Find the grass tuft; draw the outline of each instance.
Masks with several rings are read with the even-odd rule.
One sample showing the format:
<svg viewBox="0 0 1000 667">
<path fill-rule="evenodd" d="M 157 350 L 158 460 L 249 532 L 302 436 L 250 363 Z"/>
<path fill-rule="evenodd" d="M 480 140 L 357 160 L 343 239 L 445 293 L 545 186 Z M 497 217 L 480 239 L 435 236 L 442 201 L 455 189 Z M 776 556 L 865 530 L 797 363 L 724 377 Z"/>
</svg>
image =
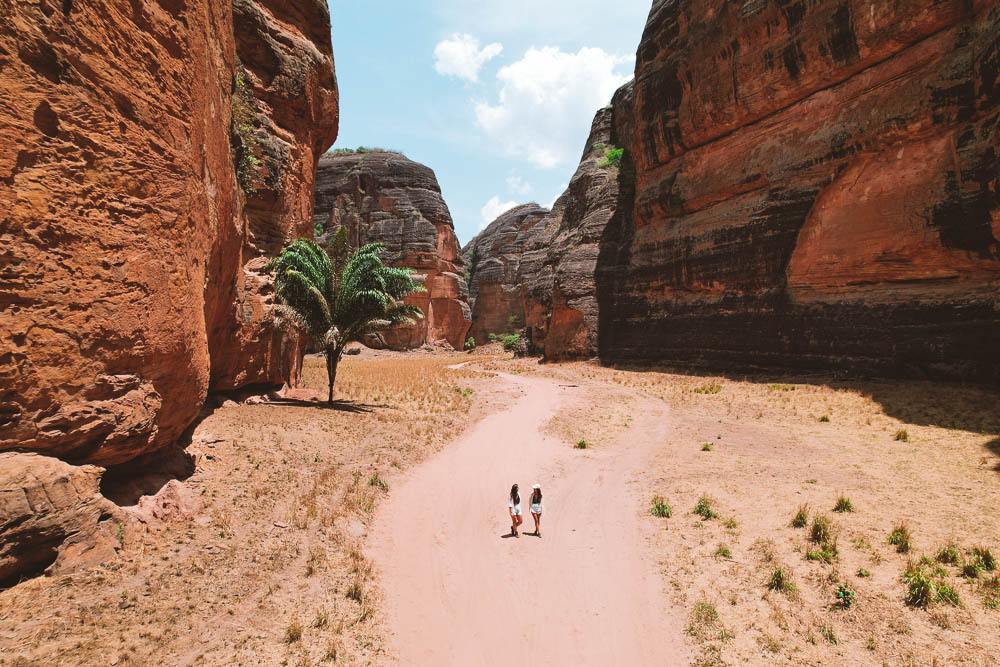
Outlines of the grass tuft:
<svg viewBox="0 0 1000 667">
<path fill-rule="evenodd" d="M 935 560 L 940 563 L 944 564 L 957 565 L 960 559 L 960 553 L 957 545 L 953 542 L 950 542 L 936 552 L 935 556 Z"/>
<path fill-rule="evenodd" d="M 888 543 L 895 546 L 898 553 L 907 553 L 911 550 L 912 542 L 912 537 L 908 525 L 904 522 L 899 522 L 893 529 L 888 538 Z"/>
<path fill-rule="evenodd" d="M 705 443 L 701 445 L 701 451 L 711 452 L 713 449 L 713 447 L 711 443 Z"/>
<path fill-rule="evenodd" d="M 908 442 L 910 441 L 910 435 L 906 429 L 899 429 L 895 434 L 894 439 L 895 441 Z"/>
<path fill-rule="evenodd" d="M 284 638 L 284 642 L 289 644 L 297 642 L 301 640 L 303 632 L 303 625 L 295 618 L 286 628 Z"/>
<path fill-rule="evenodd" d="M 701 516 L 705 520 L 715 519 L 719 517 L 718 513 L 712 508 L 713 500 L 712 498 L 703 496 L 698 501 L 692 512 L 697 515 Z"/>
<path fill-rule="evenodd" d="M 822 544 L 830 542 L 833 535 L 833 527 L 829 518 L 823 515 L 816 515 L 813 519 L 812 526 L 810 532 L 810 540 L 817 544 Z"/>
<path fill-rule="evenodd" d="M 672 515 L 672 507 L 660 496 L 654 496 L 652 499 L 650 513 L 654 516 L 661 518 L 670 518 Z"/>
<path fill-rule="evenodd" d="M 589 447 L 589 443 L 584 439 L 580 439 L 575 445 L 575 448 L 580 449 L 586 449 Z"/>
<path fill-rule="evenodd" d="M 721 385 L 713 383 L 701 385 L 692 389 L 693 393 L 703 394 L 707 395 L 716 394 L 720 393 L 722 388 Z"/>
<path fill-rule="evenodd" d="M 847 512 L 854 512 L 854 507 L 850 498 L 842 496 L 837 499 L 834 509 L 833 507 L 834 512 L 842 513 Z"/>
<path fill-rule="evenodd" d="M 818 421 L 822 423 L 829 423 L 831 420 L 829 415 L 828 414 L 824 414 L 819 417 Z"/>
<path fill-rule="evenodd" d="M 809 505 L 803 502 L 799 507 L 791 522 L 791 526 L 797 528 L 805 527 L 808 523 Z"/>
<path fill-rule="evenodd" d="M 772 572 L 767 584 L 767 589 L 786 593 L 794 591 L 796 588 L 792 580 L 792 576 L 790 571 L 784 568 L 775 568 Z"/>
</svg>

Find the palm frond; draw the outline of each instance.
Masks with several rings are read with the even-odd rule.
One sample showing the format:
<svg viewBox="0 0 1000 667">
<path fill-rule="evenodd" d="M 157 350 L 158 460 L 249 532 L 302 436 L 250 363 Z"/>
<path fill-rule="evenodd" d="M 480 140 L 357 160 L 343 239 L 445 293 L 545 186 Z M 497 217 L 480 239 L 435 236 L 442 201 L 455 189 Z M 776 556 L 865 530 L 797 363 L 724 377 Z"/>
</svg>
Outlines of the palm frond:
<svg viewBox="0 0 1000 667">
<path fill-rule="evenodd" d="M 275 277 L 276 295 L 280 301 L 294 309 L 306 324 L 309 332 L 314 336 L 321 336 L 332 325 L 331 316 L 325 296 L 303 273 L 293 269 L 288 269 Z"/>
</svg>

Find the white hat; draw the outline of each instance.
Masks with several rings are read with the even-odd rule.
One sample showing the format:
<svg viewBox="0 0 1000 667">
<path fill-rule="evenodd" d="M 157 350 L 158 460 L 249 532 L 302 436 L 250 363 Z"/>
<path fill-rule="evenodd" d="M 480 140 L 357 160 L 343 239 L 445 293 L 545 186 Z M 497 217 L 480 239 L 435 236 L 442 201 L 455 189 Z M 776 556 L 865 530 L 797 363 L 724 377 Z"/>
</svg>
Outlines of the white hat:
<svg viewBox="0 0 1000 667">
<path fill-rule="evenodd" d="M 535 489 L 540 489 L 540 485 L 537 483 L 535 484 L 534 484 L 532 488 Z"/>
</svg>

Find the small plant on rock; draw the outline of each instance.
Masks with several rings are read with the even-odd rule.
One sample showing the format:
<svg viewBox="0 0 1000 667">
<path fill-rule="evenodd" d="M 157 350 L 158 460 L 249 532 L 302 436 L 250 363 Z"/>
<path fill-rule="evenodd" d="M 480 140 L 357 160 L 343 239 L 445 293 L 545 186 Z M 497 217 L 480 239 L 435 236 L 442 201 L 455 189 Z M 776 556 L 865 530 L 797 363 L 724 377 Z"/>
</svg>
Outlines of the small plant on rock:
<svg viewBox="0 0 1000 667">
<path fill-rule="evenodd" d="M 616 149 L 608 149 L 603 159 L 598 162 L 598 168 L 618 167 L 620 166 L 624 151 L 621 147 Z"/>
<path fill-rule="evenodd" d="M 473 350 L 476 346 L 476 342 L 474 337 L 470 336 L 466 340 L 464 346 L 466 350 Z"/>
</svg>

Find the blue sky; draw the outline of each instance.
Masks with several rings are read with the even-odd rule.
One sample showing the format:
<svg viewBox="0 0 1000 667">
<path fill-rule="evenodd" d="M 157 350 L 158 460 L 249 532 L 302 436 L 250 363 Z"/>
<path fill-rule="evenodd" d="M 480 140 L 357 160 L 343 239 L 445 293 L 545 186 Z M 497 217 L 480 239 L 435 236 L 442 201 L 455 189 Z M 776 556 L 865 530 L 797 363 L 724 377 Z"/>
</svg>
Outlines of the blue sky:
<svg viewBox="0 0 1000 667">
<path fill-rule="evenodd" d="M 459 240 L 464 245 L 487 223 L 510 205 L 534 201 L 548 207 L 564 189 L 576 167 L 594 114 L 620 84 L 632 76 L 635 52 L 651 4 L 650 0 L 502 0 L 330 0 L 334 53 L 341 97 L 340 134 L 334 147 L 377 146 L 397 150 L 435 170 L 454 220 Z"/>
</svg>

